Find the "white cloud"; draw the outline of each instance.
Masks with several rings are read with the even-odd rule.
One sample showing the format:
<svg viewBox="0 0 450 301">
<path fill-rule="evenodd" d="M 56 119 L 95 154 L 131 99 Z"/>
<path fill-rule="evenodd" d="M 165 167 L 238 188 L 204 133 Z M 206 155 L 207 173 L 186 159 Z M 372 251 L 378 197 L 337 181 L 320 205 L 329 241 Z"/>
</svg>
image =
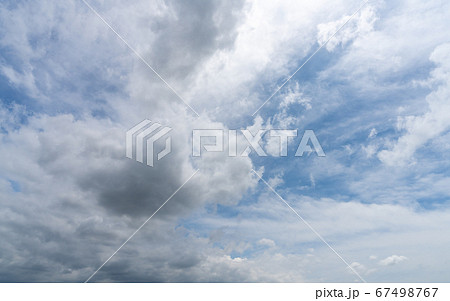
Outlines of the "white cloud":
<svg viewBox="0 0 450 301">
<path fill-rule="evenodd" d="M 372 128 L 368 136 L 368 138 L 374 138 L 378 133 L 376 129 L 377 128 Z"/>
<path fill-rule="evenodd" d="M 329 199 L 314 199 L 295 194 L 288 194 L 286 199 L 295 210 L 316 229 L 339 254 L 349 262 L 358 262 L 354 265 L 367 281 L 395 281 L 420 279 L 424 281 L 438 278 L 449 273 L 441 263 L 448 255 L 445 250 L 449 240 L 444 238 L 447 234 L 442 232 L 441 225 L 450 219 L 450 212 L 446 209 L 424 211 L 399 205 L 379 205 L 354 202 L 344 203 Z M 297 264 L 302 267 L 298 271 L 303 277 L 312 281 L 352 281 L 357 278 L 351 273 L 341 273 L 349 268 L 324 244 L 317 237 L 292 211 L 271 192 L 267 191 L 261 194 L 258 202 L 240 207 L 239 219 L 231 219 L 214 215 L 208 215 L 196 218 L 192 221 L 201 232 L 207 229 L 223 229 L 224 235 L 213 243 L 226 245 L 231 242 L 238 246 L 241 241 L 257 246 L 262 234 L 265 239 L 276 241 L 277 248 L 268 248 L 266 253 L 247 257 L 248 262 L 259 262 L 267 257 L 292 254 L 292 264 Z M 408 254 L 408 258 L 415 258 L 406 265 L 393 265 L 388 275 L 373 255 L 387 252 L 404 254 Z M 387 262 L 401 262 L 405 256 L 398 255 L 382 259 Z M 295 273 L 296 266 L 291 266 L 284 269 L 287 274 Z M 267 272 L 270 268 L 267 264 L 261 271 Z M 252 247 L 245 252 L 252 255 Z M 431 267 L 423 272 L 423 265 Z M 310 251 L 314 245 L 314 254 Z"/>
<path fill-rule="evenodd" d="M 353 271 L 352 270 L 353 269 L 357 271 L 358 273 L 362 273 L 366 272 L 367 268 L 362 264 L 358 262 L 352 262 L 350 265 L 350 266 L 348 269 L 348 272 L 353 273 Z M 351 269 L 350 268 L 351 267 L 352 269 Z"/>
<path fill-rule="evenodd" d="M 404 256 L 393 255 L 379 261 L 379 264 L 383 266 L 388 266 L 395 265 L 408 259 L 408 258 Z"/>
<path fill-rule="evenodd" d="M 400 137 L 391 150 L 383 150 L 378 155 L 381 161 L 388 165 L 404 165 L 411 161 L 416 150 L 424 145 L 430 140 L 437 137 L 450 128 L 450 120 L 448 116 L 450 113 L 450 103 L 448 100 L 450 96 L 450 85 L 447 84 L 450 77 L 450 66 L 449 62 L 450 44 L 443 44 L 435 48 L 429 59 L 437 65 L 429 80 L 430 82 L 438 85 L 436 89 L 427 96 L 426 100 L 429 108 L 428 112 L 420 116 L 415 116 L 399 117 L 399 122 L 398 129 L 406 131 L 404 135 Z"/>
<path fill-rule="evenodd" d="M 366 146 L 362 146 L 362 149 L 365 153 L 367 158 L 371 158 L 376 154 L 379 147 L 378 145 L 374 144 L 370 144 Z"/>
<path fill-rule="evenodd" d="M 417 0 L 410 1 L 388 2 L 380 1 L 370 2 L 366 8 L 373 16 L 376 21 L 372 27 L 364 27 L 368 30 L 357 36 L 351 36 L 352 42 L 345 47 L 342 55 L 334 65 L 321 72 L 321 79 L 328 79 L 337 78 L 359 91 L 367 93 L 367 98 L 374 94 L 390 91 L 394 92 L 398 89 L 408 87 L 414 87 L 418 81 L 405 82 L 396 79 L 407 78 L 417 71 L 416 69 L 427 65 L 430 53 L 439 45 L 448 41 L 448 34 L 445 29 L 448 25 L 448 9 L 449 3 L 434 1 L 425 2 Z M 390 108 L 391 112 L 398 99 L 392 99 Z M 398 106 L 406 105 L 411 106 L 411 102 L 398 104 Z M 420 36 L 424 39 L 419 40 L 416 36 Z M 420 23 L 413 21 L 421 19 Z M 419 72 L 416 76 L 421 77 Z"/>
<path fill-rule="evenodd" d="M 306 1 L 261 2 L 247 1 L 244 6 L 242 22 L 238 28 L 235 43 L 231 48 L 218 51 L 205 62 L 195 78 L 195 85 L 189 92 L 188 98 L 194 100 L 196 105 L 203 108 L 220 120 L 232 120 L 236 121 L 237 117 L 250 116 L 265 100 L 266 95 L 276 90 L 279 78 L 285 78 L 297 68 L 303 58 L 309 53 L 316 42 L 315 36 L 317 31 L 316 24 L 322 21 L 340 17 L 347 12 L 350 5 L 348 1 L 337 1 L 332 4 L 322 1 Z"/>
<path fill-rule="evenodd" d="M 282 93 L 282 100 L 280 104 L 279 105 L 280 109 L 285 110 L 290 106 L 294 104 L 299 104 L 303 105 L 306 109 L 311 109 L 311 99 L 307 97 L 305 97 L 301 91 L 300 86 L 298 82 L 296 82 L 292 84 L 294 85 L 288 86 L 291 88 L 288 88 L 286 92 Z"/>
<path fill-rule="evenodd" d="M 189 134 L 192 128 L 226 128 L 228 124 L 252 113 L 281 79 L 295 69 L 308 53 L 345 19 L 340 18 L 361 1 L 315 2 L 221 2 L 185 7 L 183 3 L 134 1 L 130 4 L 98 2 L 96 7 L 196 109 L 204 110 L 203 118 L 195 120 L 181 102 L 81 3 L 48 2 L 10 7 L 1 4 L 2 26 L 0 43 L 17 55 L 18 63 L 8 59 L 0 62 L 2 75 L 44 107 L 43 112 L 29 112 L 17 105 L 0 110 L 2 128 L 0 194 L 4 202 L 0 211 L 2 235 L 0 281 L 84 281 L 198 166 L 201 170 L 96 277 L 103 281 L 331 281 L 355 280 L 353 274 L 341 273 L 346 267 L 289 209 L 270 193 L 263 192 L 256 200 L 251 197 L 240 205 L 242 196 L 255 191 L 259 181 L 249 171 L 256 166 L 249 158 L 229 158 L 221 154 L 208 154 L 197 160 L 190 160 Z M 441 226 L 450 220 L 448 209 L 443 205 L 437 210 L 417 210 L 415 198 L 430 195 L 430 190 L 448 195 L 448 179 L 433 175 L 422 177 L 415 187 L 399 186 L 401 175 L 381 170 L 360 171 L 353 166 L 348 167 L 331 154 L 314 173 L 302 168 L 312 185 L 322 185 L 321 170 L 330 178 L 346 173 L 358 175 L 347 183 L 355 198 L 343 194 L 341 199 L 310 198 L 294 192 L 296 187 L 283 187 L 283 195 L 354 267 L 370 276 L 369 281 L 432 280 L 449 274 L 441 260 L 448 259 L 448 234 Z M 368 7 L 326 47 L 334 53 L 341 44 L 343 52 L 332 67 L 319 74 L 318 82 L 331 75 L 365 89 L 379 92 L 376 82 L 398 72 L 406 74 L 448 36 L 448 4 L 439 7 L 431 2 L 412 1 L 410 5 L 403 1 L 387 15 L 379 3 Z M 436 139 L 447 129 L 448 63 L 449 45 L 443 44 L 432 53 L 431 60 L 437 65 L 428 84 L 436 90 L 428 96 L 430 112 L 400 121 L 409 143 L 397 141 L 391 152 L 412 154 L 427 141 Z M 145 117 L 174 127 L 174 152 L 153 169 L 124 158 L 123 133 Z M 270 119 L 255 118 L 249 129 L 298 124 L 304 117 L 287 113 L 296 106 L 313 111 L 315 99 L 308 96 L 302 84 L 292 82 L 276 97 L 281 113 Z M 373 254 L 405 254 L 414 259 L 407 265 L 395 265 L 387 277 L 379 265 L 375 271 Z M 369 135 L 373 142 L 365 150 L 369 158 L 377 152 L 380 135 L 372 135 L 373 129 Z M 394 255 L 380 261 L 382 266 L 404 261 L 406 257 Z M 233 217 L 225 217 L 213 209 L 217 203 L 227 207 Z M 427 139 L 416 141 L 424 129 L 432 130 Z M 281 174 L 269 179 L 274 186 L 282 184 Z M 21 191 L 12 190 L 10 179 L 19 183 Z M 104 110 L 104 118 L 94 118 L 91 113 Z M 334 100 L 331 90 L 326 100 L 331 107 Z M 364 137 L 373 125 L 364 125 Z M 357 153 L 350 144 L 347 155 Z M 25 267 L 35 270 L 21 274 Z M 317 118 L 329 113 L 326 108 Z"/>
<path fill-rule="evenodd" d="M 258 242 L 259 245 L 270 247 L 275 247 L 276 245 L 274 241 L 270 239 L 264 238 L 262 240 L 261 238 Z"/>
<path fill-rule="evenodd" d="M 281 173 L 278 174 L 271 178 L 267 181 L 271 187 L 275 188 L 283 184 L 284 184 L 283 175 L 282 171 Z"/>
<path fill-rule="evenodd" d="M 374 24 L 378 18 L 377 18 L 374 7 L 370 5 L 367 5 L 355 16 L 330 40 L 326 46 L 326 49 L 331 52 L 339 45 L 344 45 L 350 41 L 360 36 L 364 35 L 373 30 Z M 318 30 L 317 41 L 322 45 L 352 16 L 350 15 L 345 15 L 341 19 L 327 23 L 318 24 Z"/>
</svg>

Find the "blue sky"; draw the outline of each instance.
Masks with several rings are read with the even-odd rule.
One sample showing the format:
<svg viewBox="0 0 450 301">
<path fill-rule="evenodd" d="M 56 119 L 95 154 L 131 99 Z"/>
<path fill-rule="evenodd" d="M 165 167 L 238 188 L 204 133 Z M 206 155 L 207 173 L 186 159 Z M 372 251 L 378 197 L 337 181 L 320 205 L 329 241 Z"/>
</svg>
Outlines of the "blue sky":
<svg viewBox="0 0 450 301">
<path fill-rule="evenodd" d="M 440 1 L 368 2 L 254 117 L 252 113 L 360 7 L 361 1 L 284 1 L 280 4 L 245 1 L 188 2 L 168 1 L 88 1 L 99 13 L 201 116 L 197 117 L 82 1 L 59 2 L 4 1 L 0 6 L 0 155 L 0 231 L 4 240 L 0 247 L 0 282 L 83 282 L 197 169 L 201 170 L 90 281 L 147 282 L 322 282 L 361 281 L 354 271 L 368 282 L 448 282 L 450 208 L 449 133 L 450 64 L 449 5 Z M 227 157 L 225 153 L 205 153 L 199 158 L 192 158 L 192 129 L 298 129 L 300 137 L 306 129 L 313 129 L 327 156 L 293 156 L 301 137 L 289 140 L 289 157 Z M 125 132 L 145 118 L 172 127 L 173 152 L 151 168 L 125 157 Z M 251 170 L 257 171 L 352 267 L 341 261 Z M 264 148 L 270 152 L 274 142 L 264 138 Z"/>
</svg>

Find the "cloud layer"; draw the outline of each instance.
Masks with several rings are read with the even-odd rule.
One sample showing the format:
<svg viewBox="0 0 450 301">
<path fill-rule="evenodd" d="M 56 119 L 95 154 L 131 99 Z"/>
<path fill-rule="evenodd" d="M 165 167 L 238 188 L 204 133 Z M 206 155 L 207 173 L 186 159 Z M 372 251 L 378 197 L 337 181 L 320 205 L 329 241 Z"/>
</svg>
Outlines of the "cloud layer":
<svg viewBox="0 0 450 301">
<path fill-rule="evenodd" d="M 368 281 L 441 281 L 449 277 L 448 236 L 446 226 L 450 222 L 448 156 L 449 40 L 449 5 L 438 1 L 370 2 L 268 102 L 254 118 L 250 116 L 283 82 L 359 8 L 360 1 L 290 1 L 276 2 L 232 1 L 201 2 L 89 1 L 92 5 L 139 54 L 201 115 L 198 119 L 179 97 L 174 94 L 82 1 L 4 2 L 0 3 L 0 201 L 0 282 L 84 282 L 196 169 L 201 169 L 152 219 L 91 281 L 146 282 L 241 282 L 358 281 L 350 269 L 250 171 L 256 170 Z M 192 129 L 248 129 L 255 132 L 258 128 L 314 130 L 327 156 L 292 158 L 227 157 L 226 153 L 205 153 L 199 158 L 192 158 Z M 172 127 L 173 152 L 151 168 L 125 157 L 125 132 L 145 118 Z M 263 140 L 270 155 L 276 151 L 272 140 Z M 289 140 L 289 153 L 296 152 Z"/>
</svg>

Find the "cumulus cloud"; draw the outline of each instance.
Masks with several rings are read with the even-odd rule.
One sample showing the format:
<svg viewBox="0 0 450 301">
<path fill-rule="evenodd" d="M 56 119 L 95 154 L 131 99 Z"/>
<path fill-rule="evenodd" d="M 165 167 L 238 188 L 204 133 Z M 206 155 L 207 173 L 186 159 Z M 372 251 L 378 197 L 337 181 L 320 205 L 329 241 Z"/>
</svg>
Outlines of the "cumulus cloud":
<svg viewBox="0 0 450 301">
<path fill-rule="evenodd" d="M 442 44 L 447 31 L 448 9 L 417 1 L 394 4 L 371 3 L 317 56 L 317 73 L 306 70 L 284 87 L 266 108 L 271 112 L 253 118 L 248 117 L 332 31 L 338 27 L 361 1 L 285 1 L 281 2 L 219 1 L 214 3 L 171 1 L 161 2 L 133 1 L 129 3 L 92 1 L 92 5 L 202 116 L 198 118 L 80 1 L 58 2 L 1 2 L 0 7 L 0 78 L 2 85 L 0 116 L 0 195 L 3 203 L 0 212 L 0 281 L 85 281 L 197 168 L 201 169 L 121 251 L 95 276 L 94 281 L 178 282 L 321 281 L 355 281 L 355 275 L 341 272 L 347 268 L 311 231 L 250 172 L 257 169 L 353 267 L 374 281 L 433 280 L 449 271 L 442 264 L 449 236 L 441 226 L 450 220 L 445 201 L 429 210 L 421 210 L 417 200 L 434 196 L 448 196 L 448 178 L 432 172 L 422 177 L 372 166 L 368 160 L 385 144 L 388 152 L 411 155 L 427 143 L 444 141 L 448 67 L 449 44 Z M 229 158 L 223 153 L 206 153 L 200 158 L 191 158 L 191 134 L 193 128 L 245 128 L 252 130 L 319 125 L 327 147 L 340 149 L 327 152 L 327 158 L 273 163 L 249 157 Z M 172 127 L 173 152 L 151 168 L 125 158 L 124 132 L 145 118 Z M 410 77 L 395 81 L 390 75 L 405 76 L 419 60 L 422 64 L 429 55 L 434 69 L 421 85 L 428 89 L 429 112 L 413 110 L 407 103 L 399 103 L 400 111 L 380 102 L 380 111 L 365 113 L 360 95 L 378 94 L 391 98 L 392 86 L 410 84 Z M 407 132 L 401 138 L 385 137 L 391 123 L 385 119 L 400 114 L 415 116 L 401 119 L 399 130 Z M 408 266 L 397 264 L 407 257 L 394 255 L 377 262 L 373 254 L 406 254 L 413 259 Z M 359 135 L 368 144 L 362 157 L 358 142 L 349 138 Z M 357 98 L 343 89 L 342 82 L 357 90 Z M 432 133 L 424 140 L 417 139 L 427 127 Z M 367 106 L 378 109 L 378 99 L 370 99 Z M 393 265 L 388 276 L 382 272 L 387 265 Z M 420 19 L 424 6 L 431 12 Z M 383 5 L 394 9 L 387 15 Z M 417 30 L 425 38 L 417 40 Z M 422 25 L 410 21 L 422 19 Z M 416 181 L 412 186 L 404 178 Z"/>
<path fill-rule="evenodd" d="M 344 45 L 359 36 L 366 34 L 372 30 L 377 19 L 375 8 L 369 4 L 360 11 L 355 17 L 350 20 L 351 15 L 343 16 L 340 20 L 324 23 L 318 25 L 318 35 L 317 37 L 319 44 L 324 44 L 335 32 L 336 34 L 328 43 L 325 47 L 330 52 L 334 50 L 339 45 Z M 348 26 L 342 27 L 343 24 L 350 19 L 347 25 Z M 341 26 L 342 29 L 338 31 Z"/>
<path fill-rule="evenodd" d="M 253 166 L 248 157 L 230 162 L 223 156 L 192 162 L 190 158 L 190 135 L 192 128 L 226 127 L 207 118 L 194 120 L 186 108 L 122 43 L 99 19 L 80 2 L 64 5 L 48 2 L 37 5 L 0 6 L 5 24 L 17 23 L 21 26 L 2 27 L 2 46 L 17 50 L 16 54 L 2 61 L 3 75 L 17 88 L 27 88 L 25 92 L 39 102 L 39 109 L 16 105 L 3 106 L 1 110 L 2 120 L 2 152 L 3 195 L 8 201 L 2 214 L 14 211 L 14 215 L 4 220 L 4 228 L 23 237 L 20 241 L 11 240 L 5 246 L 2 260 L 8 267 L 1 277 L 5 281 L 82 281 L 138 227 L 143 218 L 149 217 L 198 167 L 203 171 L 172 199 L 172 206 L 167 206 L 152 220 L 155 224 L 176 225 L 177 219 L 206 204 L 235 204 L 256 182 L 250 171 Z M 129 14 L 138 14 L 129 22 L 119 22 L 122 15 L 116 13 L 117 6 L 94 6 L 113 24 L 135 25 L 141 35 L 136 47 L 168 80 L 177 81 L 179 89 L 200 62 L 218 49 L 232 45 L 235 20 L 234 12 L 241 6 L 241 2 L 183 6 L 183 3 L 172 2 L 166 6 L 147 7 L 141 12 L 144 2 L 137 2 L 126 8 Z M 126 130 L 144 118 L 149 118 L 173 127 L 173 152 L 152 169 L 124 157 L 124 135 Z M 179 261 L 169 261 L 168 267 L 183 269 L 198 263 L 200 254 L 184 254 Z M 152 15 L 158 17 L 153 25 L 132 24 L 150 20 Z M 14 191 L 9 183 L 15 182 L 21 191 Z M 55 250 L 49 255 L 44 255 L 51 246 Z M 118 29 L 126 36 L 126 29 L 119 25 Z M 113 265 L 107 272 L 114 274 L 116 270 Z M 135 36 L 128 37 L 131 43 L 136 42 Z M 37 270 L 33 274 L 26 273 L 26 269 Z M 82 51 L 66 51 L 71 47 Z M 174 36 L 167 40 L 167 33 Z"/>
<path fill-rule="evenodd" d="M 393 255 L 379 261 L 379 264 L 383 266 L 388 266 L 395 265 L 408 259 L 408 258 L 404 256 Z"/>
<path fill-rule="evenodd" d="M 195 79 L 195 85 L 189 92 L 189 99 L 195 99 L 196 104 L 215 116 L 219 120 L 236 121 L 238 117 L 251 115 L 265 100 L 277 87 L 279 78 L 286 78 L 298 67 L 299 63 L 316 44 L 317 24 L 326 20 L 332 20 L 342 16 L 348 9 L 349 4 L 345 1 L 337 1 L 331 5 L 325 1 L 318 1 L 312 2 L 284 1 L 279 3 L 248 1 L 243 5 L 242 16 L 242 21 L 237 27 L 237 34 L 233 47 L 220 50 L 215 53 L 203 65 Z"/>
<path fill-rule="evenodd" d="M 418 116 L 413 116 L 399 117 L 397 129 L 401 131 L 407 132 L 400 137 L 391 150 L 383 150 L 378 155 L 381 161 L 388 165 L 402 165 L 409 163 L 417 149 L 423 146 L 429 141 L 450 128 L 450 122 L 447 117 L 450 112 L 450 106 L 448 99 L 450 96 L 450 88 L 448 84 L 450 69 L 449 58 L 450 48 L 450 44 L 442 44 L 435 49 L 429 58 L 437 67 L 432 71 L 429 83 L 438 87 L 425 98 L 429 109 L 425 114 Z"/>
<path fill-rule="evenodd" d="M 263 246 L 272 247 L 276 246 L 275 242 L 273 240 L 265 238 L 263 238 L 258 241 L 258 244 Z"/>
</svg>

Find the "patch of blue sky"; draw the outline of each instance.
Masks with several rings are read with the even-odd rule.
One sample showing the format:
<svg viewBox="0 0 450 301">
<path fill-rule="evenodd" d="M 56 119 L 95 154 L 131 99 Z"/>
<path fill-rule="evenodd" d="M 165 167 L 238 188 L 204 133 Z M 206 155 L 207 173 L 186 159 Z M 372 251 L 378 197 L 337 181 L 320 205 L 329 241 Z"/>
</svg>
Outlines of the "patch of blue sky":
<svg viewBox="0 0 450 301">
<path fill-rule="evenodd" d="M 0 102 L 2 103 L 3 107 L 7 107 L 13 104 L 17 104 L 25 106 L 29 111 L 38 111 L 42 110 L 42 106 L 38 103 L 23 89 L 17 87 L 9 81 L 9 79 L 0 73 Z"/>
<path fill-rule="evenodd" d="M 22 190 L 21 191 L 21 186 L 19 182 L 9 179 L 7 180 L 9 181 L 11 188 L 12 188 L 14 192 L 21 192 Z"/>
<path fill-rule="evenodd" d="M 313 129 L 318 137 L 325 151 L 346 168 L 335 174 L 319 173 L 314 184 L 311 183 L 311 173 L 314 174 L 317 160 L 327 160 L 323 158 L 300 157 L 292 157 L 297 143 L 290 144 L 289 153 L 292 155 L 284 158 L 263 158 L 252 156 L 253 163 L 258 167 L 264 166 L 266 180 L 283 170 L 284 183 L 280 185 L 279 189 L 287 188 L 300 194 L 318 198 L 323 197 L 331 197 L 343 201 L 357 200 L 369 203 L 376 200 L 365 199 L 352 189 L 351 184 L 360 180 L 370 173 L 385 168 L 376 156 L 367 157 L 362 153 L 361 148 L 370 142 L 368 136 L 372 128 L 376 128 L 377 134 L 373 139 L 396 139 L 403 133 L 396 130 L 395 126 L 400 107 L 404 108 L 403 115 L 418 114 L 426 112 L 428 108 L 425 101 L 426 96 L 431 92 L 431 88 L 424 85 L 412 85 L 413 81 L 419 82 L 426 80 L 435 66 L 427 60 L 418 63 L 413 70 L 408 69 L 376 79 L 381 88 L 365 91 L 338 77 L 327 78 L 325 82 L 317 81 L 317 73 L 334 63 L 338 57 L 336 52 L 330 54 L 325 51 L 320 51 L 315 58 L 294 76 L 291 84 L 297 81 L 302 88 L 303 96 L 310 99 L 312 108 L 306 111 L 303 105 L 292 105 L 286 110 L 287 116 L 297 117 L 299 134 L 305 129 Z M 420 173 L 420 169 L 415 172 L 410 171 L 397 175 L 394 182 L 401 185 L 400 189 L 414 185 L 416 176 L 425 176 L 429 170 Z M 265 120 L 278 112 L 278 106 L 288 85 L 259 112 Z M 426 208 L 431 208 L 435 202 L 441 203 L 448 201 L 446 196 L 431 196 L 423 199 L 407 194 L 411 201 L 416 201 Z M 347 146 L 354 150 L 350 155 L 342 150 Z M 436 161 L 442 159 L 442 154 L 434 153 Z M 425 147 L 417 152 L 425 151 L 429 155 L 429 149 Z"/>
</svg>

